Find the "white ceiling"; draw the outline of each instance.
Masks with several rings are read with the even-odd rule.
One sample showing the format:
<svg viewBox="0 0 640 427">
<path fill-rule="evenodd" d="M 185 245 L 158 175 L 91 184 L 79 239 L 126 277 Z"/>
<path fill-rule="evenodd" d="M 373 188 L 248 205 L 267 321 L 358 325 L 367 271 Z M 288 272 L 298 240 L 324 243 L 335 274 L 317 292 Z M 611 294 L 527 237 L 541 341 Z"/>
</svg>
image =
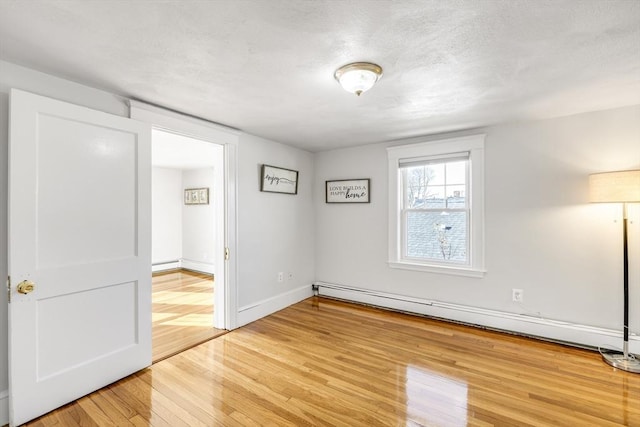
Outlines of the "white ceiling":
<svg viewBox="0 0 640 427">
<path fill-rule="evenodd" d="M 640 0 L 428 0 L 412 1 L 362 0 L 268 0 L 168 0 L 162 1 L 0 0 L 0 58 L 99 88 L 194 115 L 270 139 L 314 151 L 520 120 L 561 116 L 640 103 Z M 351 61 L 373 61 L 384 67 L 384 77 L 374 88 L 359 98 L 342 90 L 332 77 L 335 69 Z"/>
</svg>

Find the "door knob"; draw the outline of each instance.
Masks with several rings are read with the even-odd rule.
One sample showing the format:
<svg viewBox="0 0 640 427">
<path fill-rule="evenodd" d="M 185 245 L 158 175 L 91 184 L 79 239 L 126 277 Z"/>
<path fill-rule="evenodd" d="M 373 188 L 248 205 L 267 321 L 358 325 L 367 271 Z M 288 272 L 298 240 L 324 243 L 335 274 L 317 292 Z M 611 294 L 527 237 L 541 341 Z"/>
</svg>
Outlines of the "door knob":
<svg viewBox="0 0 640 427">
<path fill-rule="evenodd" d="M 31 292 L 35 289 L 35 283 L 32 282 L 27 280 L 24 280 L 17 285 L 17 291 L 22 294 L 27 294 Z"/>
</svg>

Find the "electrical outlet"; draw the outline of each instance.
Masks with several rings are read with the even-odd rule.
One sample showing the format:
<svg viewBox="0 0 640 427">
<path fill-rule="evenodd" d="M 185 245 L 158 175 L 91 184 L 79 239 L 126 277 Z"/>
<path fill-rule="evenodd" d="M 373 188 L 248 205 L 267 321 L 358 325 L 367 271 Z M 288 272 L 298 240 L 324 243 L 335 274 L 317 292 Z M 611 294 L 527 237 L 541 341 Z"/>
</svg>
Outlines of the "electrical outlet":
<svg viewBox="0 0 640 427">
<path fill-rule="evenodd" d="M 288 272 L 287 276 L 287 280 L 293 280 L 293 274 L 292 272 Z"/>
<path fill-rule="evenodd" d="M 524 291 L 521 289 L 514 289 L 516 288 L 512 289 L 512 301 L 515 302 L 519 302 L 519 303 L 523 302 L 524 295 Z"/>
<path fill-rule="evenodd" d="M 278 282 L 282 283 L 284 280 L 284 273 L 282 272 L 278 272 Z"/>
</svg>

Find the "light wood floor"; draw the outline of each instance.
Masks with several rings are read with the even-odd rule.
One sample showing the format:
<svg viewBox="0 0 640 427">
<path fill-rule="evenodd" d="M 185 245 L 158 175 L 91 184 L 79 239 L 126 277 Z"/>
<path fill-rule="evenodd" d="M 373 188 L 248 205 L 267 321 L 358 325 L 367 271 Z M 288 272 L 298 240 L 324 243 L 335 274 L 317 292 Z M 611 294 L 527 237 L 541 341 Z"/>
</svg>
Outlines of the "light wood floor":
<svg viewBox="0 0 640 427">
<path fill-rule="evenodd" d="M 239 329 L 155 364 L 150 368 L 83 398 L 29 424 L 33 426 L 132 426 L 413 426 L 640 426 L 640 375 L 617 371 L 602 362 L 597 353 L 370 308 L 314 297 Z"/>
<path fill-rule="evenodd" d="M 158 361 L 227 332 L 223 330 L 213 328 L 213 297 L 214 287 L 213 276 L 184 270 L 177 270 L 164 273 L 154 274 L 152 280 L 152 361 Z"/>
</svg>

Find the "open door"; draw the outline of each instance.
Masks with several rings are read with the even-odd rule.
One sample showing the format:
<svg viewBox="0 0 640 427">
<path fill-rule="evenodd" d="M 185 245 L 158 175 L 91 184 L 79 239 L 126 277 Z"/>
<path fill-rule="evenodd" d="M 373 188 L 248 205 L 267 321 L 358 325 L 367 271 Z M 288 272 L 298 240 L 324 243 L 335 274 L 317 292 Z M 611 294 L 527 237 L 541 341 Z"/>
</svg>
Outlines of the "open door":
<svg viewBox="0 0 640 427">
<path fill-rule="evenodd" d="M 145 367 L 151 364 L 150 237 L 151 228 L 150 177 L 150 127 L 139 122 L 13 89 L 10 101 L 9 175 L 9 384 L 10 425 L 19 425 Z"/>
</svg>

